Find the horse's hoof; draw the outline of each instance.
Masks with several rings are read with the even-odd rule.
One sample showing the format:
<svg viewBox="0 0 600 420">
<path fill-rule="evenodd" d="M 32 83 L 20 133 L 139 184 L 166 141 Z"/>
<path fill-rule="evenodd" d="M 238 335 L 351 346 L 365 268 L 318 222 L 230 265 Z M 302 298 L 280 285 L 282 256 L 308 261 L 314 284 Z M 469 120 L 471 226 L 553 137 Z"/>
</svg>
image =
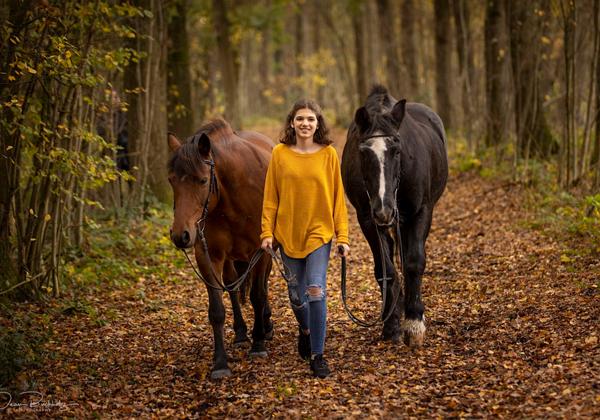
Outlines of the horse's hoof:
<svg viewBox="0 0 600 420">
<path fill-rule="evenodd" d="M 402 329 L 404 333 L 404 342 L 408 347 L 413 348 L 418 348 L 423 346 L 425 335 L 426 328 L 424 322 L 420 320 L 405 319 L 402 323 Z"/>
<path fill-rule="evenodd" d="M 251 349 L 249 353 L 250 357 L 266 357 L 267 355 L 266 346 L 265 348 L 264 342 L 254 342 Z"/>
<path fill-rule="evenodd" d="M 232 375 L 231 371 L 228 367 L 224 369 L 220 369 L 214 370 L 212 371 L 210 376 L 212 380 L 222 379 L 223 378 L 228 377 Z"/>
<path fill-rule="evenodd" d="M 246 337 L 242 337 L 244 338 L 237 338 L 234 340 L 233 347 L 236 348 L 245 348 L 250 346 L 250 340 Z"/>
</svg>

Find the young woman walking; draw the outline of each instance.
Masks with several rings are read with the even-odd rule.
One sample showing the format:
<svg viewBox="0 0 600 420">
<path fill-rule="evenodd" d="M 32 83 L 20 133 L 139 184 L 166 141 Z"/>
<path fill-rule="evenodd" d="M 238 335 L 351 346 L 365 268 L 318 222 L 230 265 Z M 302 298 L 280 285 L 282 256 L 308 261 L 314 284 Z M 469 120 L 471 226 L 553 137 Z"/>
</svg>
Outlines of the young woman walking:
<svg viewBox="0 0 600 420">
<path fill-rule="evenodd" d="M 314 101 L 302 100 L 295 103 L 287 117 L 280 144 L 274 148 L 266 177 L 263 203 L 261 240 L 263 248 L 272 248 L 275 240 L 282 248 L 282 256 L 286 269 L 291 276 L 288 289 L 292 309 L 299 324 L 298 351 L 302 359 L 310 359 L 310 366 L 314 376 L 324 378 L 330 374 L 330 370 L 323 356 L 325 347 L 327 308 L 326 303 L 326 276 L 332 242 L 335 234 L 336 244 L 346 257 L 349 251 L 348 232 L 348 218 L 338 156 L 329 139 L 326 124 L 320 108 Z"/>
</svg>

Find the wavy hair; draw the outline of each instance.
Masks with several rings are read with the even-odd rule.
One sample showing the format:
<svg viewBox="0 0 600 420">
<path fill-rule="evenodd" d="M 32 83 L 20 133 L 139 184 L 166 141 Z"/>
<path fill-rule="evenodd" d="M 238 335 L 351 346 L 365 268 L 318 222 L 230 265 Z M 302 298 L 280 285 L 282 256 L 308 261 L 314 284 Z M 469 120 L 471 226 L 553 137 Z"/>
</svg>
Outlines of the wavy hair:
<svg viewBox="0 0 600 420">
<path fill-rule="evenodd" d="M 316 102 L 306 99 L 301 99 L 295 103 L 286 118 L 284 127 L 279 139 L 280 143 L 291 145 L 295 145 L 296 141 L 295 130 L 290 126 L 298 110 L 303 109 L 309 109 L 314 112 L 317 118 L 317 127 L 313 139 L 314 143 L 325 145 L 332 144 L 332 140 L 329 137 L 329 129 L 328 129 L 320 107 Z"/>
</svg>

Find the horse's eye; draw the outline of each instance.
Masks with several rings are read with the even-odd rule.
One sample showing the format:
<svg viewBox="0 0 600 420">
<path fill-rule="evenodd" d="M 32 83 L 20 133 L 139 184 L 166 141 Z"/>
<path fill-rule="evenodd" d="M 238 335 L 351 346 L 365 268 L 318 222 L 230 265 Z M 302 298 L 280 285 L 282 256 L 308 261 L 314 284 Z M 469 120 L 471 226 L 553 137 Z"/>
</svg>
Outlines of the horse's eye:
<svg viewBox="0 0 600 420">
<path fill-rule="evenodd" d="M 200 184 L 203 185 L 207 183 L 208 179 L 206 178 L 201 178 L 199 181 Z"/>
</svg>

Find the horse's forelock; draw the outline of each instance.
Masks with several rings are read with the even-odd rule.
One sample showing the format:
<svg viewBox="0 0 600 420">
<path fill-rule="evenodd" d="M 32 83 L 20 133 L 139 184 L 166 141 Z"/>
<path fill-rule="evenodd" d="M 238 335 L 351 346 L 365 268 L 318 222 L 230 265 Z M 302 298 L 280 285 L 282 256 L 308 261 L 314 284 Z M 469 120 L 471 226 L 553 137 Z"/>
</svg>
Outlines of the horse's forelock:
<svg viewBox="0 0 600 420">
<path fill-rule="evenodd" d="M 393 122 L 387 114 L 378 113 L 370 116 L 370 125 L 368 129 L 363 134 L 363 140 L 373 135 L 393 133 L 397 130 Z"/>
<path fill-rule="evenodd" d="M 197 144 L 196 144 L 190 142 L 182 144 L 180 148 L 174 153 L 169 162 L 169 167 L 168 165 L 169 172 L 173 172 L 178 178 L 180 178 L 186 175 L 195 175 L 202 164 Z"/>
</svg>

